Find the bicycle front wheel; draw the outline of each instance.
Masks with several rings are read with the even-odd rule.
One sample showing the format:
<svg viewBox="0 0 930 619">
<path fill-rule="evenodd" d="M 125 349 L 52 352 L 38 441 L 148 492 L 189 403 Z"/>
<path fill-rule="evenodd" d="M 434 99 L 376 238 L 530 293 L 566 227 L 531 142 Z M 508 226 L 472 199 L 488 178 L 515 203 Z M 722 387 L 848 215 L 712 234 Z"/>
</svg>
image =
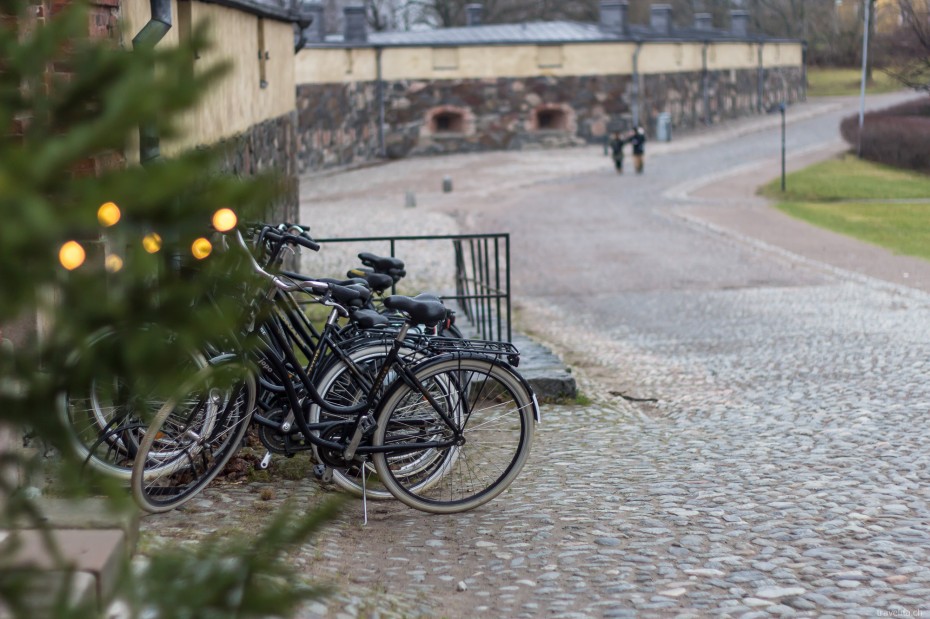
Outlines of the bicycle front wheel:
<svg viewBox="0 0 930 619">
<path fill-rule="evenodd" d="M 381 483 L 399 500 L 411 507 L 427 512 L 441 514 L 455 513 L 473 509 L 495 498 L 515 480 L 529 455 L 535 428 L 533 397 L 512 368 L 492 359 L 454 354 L 428 360 L 415 368 L 417 385 L 398 380 L 385 397 L 379 410 L 373 446 L 388 448 L 386 452 L 373 454 L 373 461 Z"/>
<path fill-rule="evenodd" d="M 184 398 L 172 398 L 161 407 L 146 431 L 133 464 L 131 480 L 132 493 L 138 505 L 147 512 L 158 513 L 169 511 L 192 499 L 222 471 L 228 461 L 239 449 L 248 426 L 255 403 L 256 391 L 254 378 L 250 376 L 224 388 L 211 386 L 209 379 L 211 368 L 205 368 L 186 384 Z"/>
</svg>

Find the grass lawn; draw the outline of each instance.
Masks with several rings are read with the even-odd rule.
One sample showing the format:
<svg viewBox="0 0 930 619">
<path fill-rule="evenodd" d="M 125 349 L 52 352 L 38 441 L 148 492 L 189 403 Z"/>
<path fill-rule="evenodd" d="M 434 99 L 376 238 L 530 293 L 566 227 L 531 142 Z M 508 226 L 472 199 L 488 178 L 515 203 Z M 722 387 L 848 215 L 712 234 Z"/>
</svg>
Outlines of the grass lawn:
<svg viewBox="0 0 930 619">
<path fill-rule="evenodd" d="M 854 95 L 859 94 L 861 87 L 861 69 L 851 68 L 830 68 L 810 67 L 808 71 L 808 97 Z M 898 91 L 904 89 L 903 86 L 878 69 L 873 69 L 873 82 L 867 85 L 867 93 L 878 94 Z"/>
<path fill-rule="evenodd" d="M 787 192 L 780 192 L 780 178 L 759 189 L 761 194 L 780 201 L 776 207 L 788 214 L 818 226 L 888 248 L 897 253 L 919 257 L 930 260 L 930 176 L 863 161 L 849 155 L 841 159 L 827 161 L 788 175 L 786 179 Z M 925 203 L 894 202 L 900 200 L 922 200 L 929 201 Z"/>
</svg>

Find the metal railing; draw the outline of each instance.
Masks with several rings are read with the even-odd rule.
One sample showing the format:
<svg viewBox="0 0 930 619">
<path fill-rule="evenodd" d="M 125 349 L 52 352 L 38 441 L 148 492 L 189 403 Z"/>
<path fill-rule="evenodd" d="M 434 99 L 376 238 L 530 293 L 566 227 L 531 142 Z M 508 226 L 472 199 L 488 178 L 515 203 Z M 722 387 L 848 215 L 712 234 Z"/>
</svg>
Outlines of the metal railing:
<svg viewBox="0 0 930 619">
<path fill-rule="evenodd" d="M 454 263 L 454 273 L 449 273 L 454 279 L 447 287 L 454 292 L 438 294 L 445 301 L 454 301 L 458 317 L 465 317 L 480 339 L 512 342 L 510 282 L 510 237 L 508 233 L 489 234 L 338 238 L 314 239 L 320 243 L 362 243 L 367 244 L 359 250 L 380 254 L 378 244 L 387 243 L 389 255 L 404 260 L 409 276 L 417 276 L 417 260 L 397 254 L 397 244 L 408 242 L 435 242 L 451 241 L 451 250 Z"/>
</svg>

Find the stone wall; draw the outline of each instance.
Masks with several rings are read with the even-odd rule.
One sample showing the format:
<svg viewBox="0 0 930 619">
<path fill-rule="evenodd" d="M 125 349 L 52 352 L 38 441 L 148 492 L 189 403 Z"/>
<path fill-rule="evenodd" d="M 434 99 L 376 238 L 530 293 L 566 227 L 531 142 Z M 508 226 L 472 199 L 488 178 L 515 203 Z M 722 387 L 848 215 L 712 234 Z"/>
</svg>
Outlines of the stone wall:
<svg viewBox="0 0 930 619">
<path fill-rule="evenodd" d="M 246 131 L 224 142 L 227 149 L 226 159 L 222 164 L 224 171 L 245 176 L 249 176 L 264 172 L 275 171 L 280 177 L 283 186 L 280 199 L 269 209 L 268 217 L 271 222 L 297 222 L 299 215 L 298 157 L 297 112 L 292 112 L 252 126 Z"/>
<path fill-rule="evenodd" d="M 299 172 L 322 169 L 351 163 L 371 160 L 378 157 L 380 152 L 377 127 L 379 115 L 377 97 L 377 85 L 373 82 L 351 82 L 345 83 L 311 85 L 298 85 L 297 90 L 297 116 L 300 135 Z"/>
<path fill-rule="evenodd" d="M 514 150 L 602 142 L 611 130 L 631 127 L 635 100 L 631 75 L 391 81 L 384 83 L 385 155 L 390 158 L 421 155 L 498 150 Z M 671 113 L 673 130 L 685 131 L 708 122 L 758 113 L 783 100 L 794 104 L 804 97 L 802 68 L 782 67 L 763 70 L 763 98 L 759 102 L 759 70 L 749 69 L 708 72 L 707 77 L 707 113 L 701 72 L 686 72 L 642 75 L 640 86 L 640 121 L 652 135 L 658 113 Z M 299 160 L 300 172 L 365 162 L 380 156 L 377 128 L 379 115 L 377 83 L 372 81 L 299 86 L 297 92 L 301 146 Z M 435 117 L 441 113 L 459 115 L 451 131 L 437 130 Z M 545 115 L 558 121 L 553 129 L 540 120 Z"/>
<path fill-rule="evenodd" d="M 790 104 L 802 101 L 805 95 L 802 69 L 795 67 L 783 67 L 775 69 L 764 69 L 762 73 L 763 85 L 761 103 L 759 99 L 759 73 L 758 69 L 707 73 L 707 122 L 712 123 L 766 111 L 783 101 Z M 687 73 L 644 75 L 643 94 L 644 107 L 641 112 L 641 123 L 650 132 L 654 131 L 657 115 L 663 112 L 671 114 L 673 130 L 686 131 L 705 124 L 705 106 L 701 72 Z"/>
</svg>

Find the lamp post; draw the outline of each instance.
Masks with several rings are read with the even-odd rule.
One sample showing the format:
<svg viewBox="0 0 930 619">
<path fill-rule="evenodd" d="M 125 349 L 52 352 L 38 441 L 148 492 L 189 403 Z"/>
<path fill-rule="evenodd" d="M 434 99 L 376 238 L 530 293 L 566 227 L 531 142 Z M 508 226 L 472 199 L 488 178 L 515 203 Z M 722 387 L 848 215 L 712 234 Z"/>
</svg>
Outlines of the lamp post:
<svg viewBox="0 0 930 619">
<path fill-rule="evenodd" d="M 871 0 L 863 0 L 865 6 L 864 15 L 864 31 L 862 61 L 862 70 L 860 98 L 859 124 L 857 146 L 857 157 L 861 158 L 862 136 L 864 121 L 865 95 L 866 89 L 868 50 L 869 44 L 870 16 Z"/>
<path fill-rule="evenodd" d="M 781 116 L 781 191 L 786 192 L 786 106 L 785 102 L 779 103 L 779 109 Z"/>
</svg>

